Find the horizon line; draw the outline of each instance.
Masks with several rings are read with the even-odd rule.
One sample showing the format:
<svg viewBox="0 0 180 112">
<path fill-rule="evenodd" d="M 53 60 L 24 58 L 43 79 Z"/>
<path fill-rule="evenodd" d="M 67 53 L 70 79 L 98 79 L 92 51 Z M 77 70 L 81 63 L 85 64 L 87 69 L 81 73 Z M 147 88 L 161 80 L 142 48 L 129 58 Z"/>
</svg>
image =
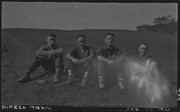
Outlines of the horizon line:
<svg viewBox="0 0 180 112">
<path fill-rule="evenodd" d="M 67 29 L 56 29 L 52 28 L 54 29 L 42 28 L 22 28 L 14 27 L 12 28 L 1 28 L 2 30 L 5 29 L 36 29 L 49 30 L 57 30 L 70 31 L 84 30 L 124 30 L 133 31 L 137 31 L 137 30 L 123 29 L 116 29 L 106 28 L 108 29 L 104 28 L 103 29 L 97 28 L 92 28 L 78 29 L 69 30 Z"/>
</svg>

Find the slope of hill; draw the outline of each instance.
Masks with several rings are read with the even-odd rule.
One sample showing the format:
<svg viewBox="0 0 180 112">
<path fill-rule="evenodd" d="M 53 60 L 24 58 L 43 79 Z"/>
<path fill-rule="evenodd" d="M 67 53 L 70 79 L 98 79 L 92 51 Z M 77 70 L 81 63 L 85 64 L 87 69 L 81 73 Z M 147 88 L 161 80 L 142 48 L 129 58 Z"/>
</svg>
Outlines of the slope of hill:
<svg viewBox="0 0 180 112">
<path fill-rule="evenodd" d="M 3 55 L 1 69 L 2 69 L 1 80 L 2 88 L 1 86 L 2 93 L 1 91 L 2 104 L 25 104 L 62 105 L 73 105 L 80 106 L 84 105 L 89 106 L 89 105 L 96 106 L 149 106 L 145 101 L 142 105 L 142 101 L 135 97 L 134 97 L 130 87 L 124 91 L 120 90 L 116 87 L 112 87 L 105 91 L 100 91 L 96 81 L 92 83 L 89 87 L 83 89 L 79 88 L 79 84 L 71 86 L 63 86 L 61 83 L 57 84 L 38 84 L 36 80 L 42 79 L 46 79 L 52 82 L 52 76 L 38 77 L 38 76 L 43 74 L 42 68 L 40 68 L 32 75 L 35 80 L 26 84 L 17 84 L 16 79 L 23 75 L 24 71 L 29 67 L 34 58 L 34 54 L 39 47 L 46 43 L 45 38 L 49 33 L 56 33 L 58 38 L 57 43 L 64 48 L 66 52 L 73 46 L 76 44 L 76 38 L 77 34 L 81 33 L 87 35 L 87 44 L 97 48 L 103 45 L 103 41 L 106 33 L 110 32 L 115 34 L 115 46 L 119 47 L 123 54 L 129 55 L 133 55 L 137 53 L 138 42 L 145 42 L 149 45 L 151 54 L 159 60 L 165 68 L 165 72 L 168 78 L 172 83 L 173 87 L 177 87 L 177 37 L 173 37 L 172 35 L 155 33 L 155 32 L 138 31 L 116 30 L 75 30 L 71 31 L 59 30 L 32 29 L 2 29 L 2 37 L 3 43 L 7 46 L 8 52 L 3 52 Z M 176 106 L 176 99 L 170 99 L 169 103 L 165 104 L 168 106 Z"/>
</svg>

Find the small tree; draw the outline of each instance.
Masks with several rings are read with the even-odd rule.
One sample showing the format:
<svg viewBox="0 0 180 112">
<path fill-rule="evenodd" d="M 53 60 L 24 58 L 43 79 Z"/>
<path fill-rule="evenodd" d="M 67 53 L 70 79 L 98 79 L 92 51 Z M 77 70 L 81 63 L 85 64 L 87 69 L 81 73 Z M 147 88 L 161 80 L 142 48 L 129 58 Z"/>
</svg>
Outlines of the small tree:
<svg viewBox="0 0 180 112">
<path fill-rule="evenodd" d="M 138 26 L 136 27 L 138 31 L 141 30 L 156 31 L 154 32 L 168 33 L 175 34 L 173 33 L 177 32 L 177 23 L 174 18 L 170 15 L 166 16 L 160 17 L 154 19 L 153 24 L 154 25 L 146 25 Z"/>
<path fill-rule="evenodd" d="M 170 15 L 162 17 L 159 17 L 154 19 L 153 23 L 154 25 L 158 25 L 163 24 L 163 25 L 168 24 L 175 23 L 175 19 Z"/>
</svg>

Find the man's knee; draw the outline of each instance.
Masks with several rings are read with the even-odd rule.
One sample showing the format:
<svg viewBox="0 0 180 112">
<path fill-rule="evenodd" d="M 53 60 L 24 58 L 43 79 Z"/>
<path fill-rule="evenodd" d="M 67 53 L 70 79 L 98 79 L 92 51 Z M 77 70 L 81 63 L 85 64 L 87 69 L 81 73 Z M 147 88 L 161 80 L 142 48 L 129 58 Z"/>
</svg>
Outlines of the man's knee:
<svg viewBox="0 0 180 112">
<path fill-rule="evenodd" d="M 67 59 L 67 64 L 73 64 L 73 62 L 69 59 Z"/>
<path fill-rule="evenodd" d="M 88 69 L 91 68 L 92 64 L 92 61 L 90 60 L 88 60 L 83 63 L 84 67 Z"/>
<path fill-rule="evenodd" d="M 35 57 L 35 62 L 42 62 L 46 60 L 40 57 L 35 56 L 37 57 Z"/>
<path fill-rule="evenodd" d="M 31 73 L 35 71 L 37 67 L 38 67 L 44 63 L 43 59 L 39 57 L 35 57 L 35 59 L 31 65 L 29 69 L 28 67 L 28 73 Z"/>
<path fill-rule="evenodd" d="M 64 67 L 64 62 L 62 57 L 57 57 L 55 61 L 55 67 L 58 68 L 63 69 Z"/>
<path fill-rule="evenodd" d="M 66 68 L 67 68 L 72 71 L 74 71 L 75 67 L 76 69 L 78 65 L 73 63 L 70 59 L 67 59 Z"/>
<path fill-rule="evenodd" d="M 98 63 L 98 67 L 99 69 L 103 69 L 107 67 L 108 66 L 106 62 L 100 61 Z"/>
<path fill-rule="evenodd" d="M 98 75 L 100 76 L 104 76 L 106 71 L 107 71 L 108 67 L 107 63 L 105 62 L 99 61 L 98 64 L 98 68 L 97 66 L 98 70 Z"/>
</svg>

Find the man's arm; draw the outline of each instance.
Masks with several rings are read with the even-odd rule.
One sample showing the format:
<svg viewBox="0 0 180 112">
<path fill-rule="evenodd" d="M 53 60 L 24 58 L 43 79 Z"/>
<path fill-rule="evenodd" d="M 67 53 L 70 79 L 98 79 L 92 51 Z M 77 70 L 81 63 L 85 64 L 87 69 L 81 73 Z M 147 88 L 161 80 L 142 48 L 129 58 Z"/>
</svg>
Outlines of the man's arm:
<svg viewBox="0 0 180 112">
<path fill-rule="evenodd" d="M 89 52 L 90 52 L 90 55 L 89 56 L 85 58 L 80 60 L 82 62 L 83 62 L 92 58 L 95 56 L 95 51 L 92 47 Z"/>
<path fill-rule="evenodd" d="M 66 56 L 68 60 L 69 59 L 72 61 L 78 58 L 75 58 L 69 53 L 68 52 Z"/>
<path fill-rule="evenodd" d="M 58 49 L 51 51 L 51 56 L 56 57 L 58 57 L 62 55 L 63 53 L 63 49 L 62 48 L 58 48 Z"/>
<path fill-rule="evenodd" d="M 40 47 L 36 53 L 37 56 L 42 56 L 48 58 L 51 53 L 50 51 L 44 51 L 45 47 L 43 45 L 41 48 Z"/>
<path fill-rule="evenodd" d="M 104 57 L 101 55 L 100 54 L 97 58 L 98 61 L 103 61 L 108 63 L 109 65 L 115 61 Z"/>
<path fill-rule="evenodd" d="M 77 49 L 77 47 L 74 47 L 67 53 L 66 58 L 69 59 L 74 63 L 79 63 L 80 62 L 79 59 L 75 58 L 74 55 L 76 55 Z"/>
<path fill-rule="evenodd" d="M 151 55 L 149 55 L 150 60 L 155 63 L 156 67 L 160 70 L 163 70 L 163 66 L 162 66 L 161 62 Z"/>
<path fill-rule="evenodd" d="M 79 62 L 79 59 L 75 58 L 70 54 L 72 53 L 67 53 L 66 58 L 71 60 L 72 62 L 77 63 Z"/>
<path fill-rule="evenodd" d="M 103 61 L 109 64 L 109 65 L 114 62 L 113 60 L 106 58 L 103 56 L 104 52 L 103 48 L 100 48 L 97 53 L 97 60 L 99 61 Z"/>
<path fill-rule="evenodd" d="M 118 49 L 116 55 L 119 56 L 121 55 L 121 53 L 120 49 Z"/>
</svg>

